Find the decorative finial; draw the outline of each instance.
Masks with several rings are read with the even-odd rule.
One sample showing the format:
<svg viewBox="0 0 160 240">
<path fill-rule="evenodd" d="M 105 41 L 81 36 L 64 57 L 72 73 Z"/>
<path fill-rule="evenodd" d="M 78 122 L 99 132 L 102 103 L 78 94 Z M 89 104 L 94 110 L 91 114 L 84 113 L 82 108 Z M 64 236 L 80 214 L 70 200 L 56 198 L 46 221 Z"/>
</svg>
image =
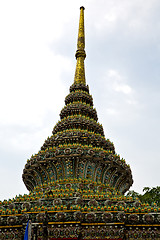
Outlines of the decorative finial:
<svg viewBox="0 0 160 240">
<path fill-rule="evenodd" d="M 75 74 L 74 83 L 79 84 L 85 84 L 85 76 L 84 61 L 86 56 L 85 49 L 85 42 L 84 25 L 84 6 L 80 7 L 80 11 L 79 28 L 78 35 L 77 46 L 77 50 L 75 55 L 77 60 L 76 69 Z"/>
</svg>

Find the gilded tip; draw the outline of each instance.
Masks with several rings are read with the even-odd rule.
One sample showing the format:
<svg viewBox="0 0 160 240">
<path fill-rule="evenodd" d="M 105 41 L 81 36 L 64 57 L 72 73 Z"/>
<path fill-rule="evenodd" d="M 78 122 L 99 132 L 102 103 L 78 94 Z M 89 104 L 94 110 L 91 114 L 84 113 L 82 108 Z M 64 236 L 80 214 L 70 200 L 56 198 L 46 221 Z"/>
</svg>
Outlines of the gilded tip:
<svg viewBox="0 0 160 240">
<path fill-rule="evenodd" d="M 79 8 L 84 10 L 86 9 L 82 6 Z"/>
<path fill-rule="evenodd" d="M 79 29 L 78 32 L 77 49 L 75 56 L 77 60 L 76 67 L 75 75 L 74 80 L 74 84 L 84 84 L 85 86 L 85 74 L 84 61 L 86 56 L 85 49 L 85 41 L 84 24 L 84 8 L 82 5 L 80 8 Z"/>
</svg>

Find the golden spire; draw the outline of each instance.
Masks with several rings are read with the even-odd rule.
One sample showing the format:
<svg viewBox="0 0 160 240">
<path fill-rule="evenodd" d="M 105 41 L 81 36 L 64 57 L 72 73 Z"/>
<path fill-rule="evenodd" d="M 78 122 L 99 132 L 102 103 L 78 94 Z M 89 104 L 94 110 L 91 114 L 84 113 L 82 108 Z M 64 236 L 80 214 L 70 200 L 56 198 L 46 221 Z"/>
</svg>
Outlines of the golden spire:
<svg viewBox="0 0 160 240">
<path fill-rule="evenodd" d="M 76 68 L 74 82 L 76 84 L 85 84 L 85 75 L 84 62 L 86 55 L 84 48 L 85 50 L 85 43 L 84 26 L 84 7 L 80 7 L 80 15 L 79 26 L 78 37 L 77 46 L 77 50 L 75 55 L 77 60 Z"/>
</svg>

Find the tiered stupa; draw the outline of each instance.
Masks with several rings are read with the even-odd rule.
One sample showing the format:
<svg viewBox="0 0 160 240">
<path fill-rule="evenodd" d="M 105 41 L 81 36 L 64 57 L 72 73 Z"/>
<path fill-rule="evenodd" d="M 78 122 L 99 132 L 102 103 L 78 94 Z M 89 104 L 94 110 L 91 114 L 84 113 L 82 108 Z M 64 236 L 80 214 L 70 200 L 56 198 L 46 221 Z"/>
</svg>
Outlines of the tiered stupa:
<svg viewBox="0 0 160 240">
<path fill-rule="evenodd" d="M 0 202 L 0 239 L 14 239 L 18 240 L 23 239 L 26 224 L 30 219 L 32 223 L 32 229 L 31 233 L 32 239 L 44 240 L 61 239 L 149 239 L 160 239 L 160 209 L 155 205 L 142 204 L 139 200 L 124 196 L 124 193 L 129 189 L 133 182 L 130 168 L 120 156 L 116 154 L 114 146 L 110 140 L 105 138 L 102 125 L 99 123 L 96 110 L 93 106 L 93 99 L 89 92 L 89 88 L 86 84 L 84 62 L 86 56 L 85 49 L 84 20 L 84 7 L 80 7 L 80 16 L 76 57 L 77 61 L 74 82 L 70 88 L 70 92 L 65 99 L 65 105 L 60 114 L 60 120 L 53 129 L 53 135 L 46 140 L 38 153 L 31 157 L 27 162 L 23 171 L 23 180 L 30 194 L 20 195 L 11 200 Z"/>
<path fill-rule="evenodd" d="M 86 84 L 84 62 L 86 56 L 85 49 L 84 22 L 84 8 L 82 7 L 80 11 L 80 18 L 79 27 L 76 56 L 77 61 L 74 82 L 70 88 L 70 92 L 65 99 L 65 105 L 60 114 L 60 121 L 55 126 L 52 132 L 54 134 L 47 139 L 41 148 L 40 152 L 29 160 L 26 165 L 23 172 L 23 180 L 28 190 L 31 191 L 45 184 L 49 184 L 56 180 L 73 179 L 85 179 L 104 184 L 109 184 L 109 186 L 114 188 L 121 193 L 125 193 L 133 183 L 130 167 L 115 152 L 114 145 L 110 141 L 105 139 L 103 128 L 101 124 L 98 121 L 97 113 L 95 108 L 93 108 L 93 99 L 89 92 L 89 88 Z"/>
</svg>

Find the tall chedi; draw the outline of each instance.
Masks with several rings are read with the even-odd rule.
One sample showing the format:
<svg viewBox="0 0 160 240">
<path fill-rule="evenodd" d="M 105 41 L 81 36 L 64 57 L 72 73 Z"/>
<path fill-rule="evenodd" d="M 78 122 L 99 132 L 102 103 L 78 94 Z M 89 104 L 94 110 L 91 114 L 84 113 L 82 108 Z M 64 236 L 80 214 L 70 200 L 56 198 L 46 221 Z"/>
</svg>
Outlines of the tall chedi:
<svg viewBox="0 0 160 240">
<path fill-rule="evenodd" d="M 28 194 L 20 195 L 8 200 L 0 201 L 0 239 L 4 240 L 9 239 L 20 240 L 24 239 L 24 234 L 27 223 L 30 219 L 30 235 L 29 240 L 64 240 L 71 239 L 76 240 L 99 239 L 118 240 L 127 239 L 131 240 L 135 239 L 160 240 L 160 210 L 155 204 L 152 206 L 142 204 L 138 199 L 122 195 L 127 191 L 132 184 L 132 176 L 130 168 L 120 156 L 115 153 L 114 145 L 109 140 L 105 138 L 102 125 L 98 123 L 97 113 L 93 106 L 93 101 L 92 97 L 89 93 L 89 88 L 86 84 L 84 62 L 86 56 L 85 51 L 84 20 L 84 8 L 81 6 L 76 58 L 77 61 L 74 82 L 70 88 L 70 92 L 65 99 L 65 105 L 60 114 L 60 120 L 53 129 L 53 135 L 46 140 L 38 153 L 31 157 L 27 162 L 23 171 L 23 180 L 29 192 Z"/>
<path fill-rule="evenodd" d="M 84 7 L 80 7 L 80 12 L 79 29 L 78 33 L 77 50 L 75 55 L 77 61 L 75 73 L 74 82 L 70 88 L 70 92 L 65 99 L 65 105 L 60 114 L 61 119 L 56 125 L 53 130 L 53 135 L 46 140 L 40 151 L 27 162 L 23 174 L 23 180 L 28 190 L 32 190 L 38 186 L 47 185 L 53 181 L 64 179 L 86 179 L 101 183 L 108 184 L 110 186 L 123 193 L 127 191 L 132 184 L 132 177 L 130 168 L 115 152 L 114 146 L 110 141 L 105 139 L 102 125 L 98 121 L 97 113 L 95 108 L 93 108 L 93 101 L 92 97 L 89 93 L 89 88 L 87 84 L 86 86 L 84 61 L 86 56 L 85 49 L 84 18 Z"/>
</svg>

